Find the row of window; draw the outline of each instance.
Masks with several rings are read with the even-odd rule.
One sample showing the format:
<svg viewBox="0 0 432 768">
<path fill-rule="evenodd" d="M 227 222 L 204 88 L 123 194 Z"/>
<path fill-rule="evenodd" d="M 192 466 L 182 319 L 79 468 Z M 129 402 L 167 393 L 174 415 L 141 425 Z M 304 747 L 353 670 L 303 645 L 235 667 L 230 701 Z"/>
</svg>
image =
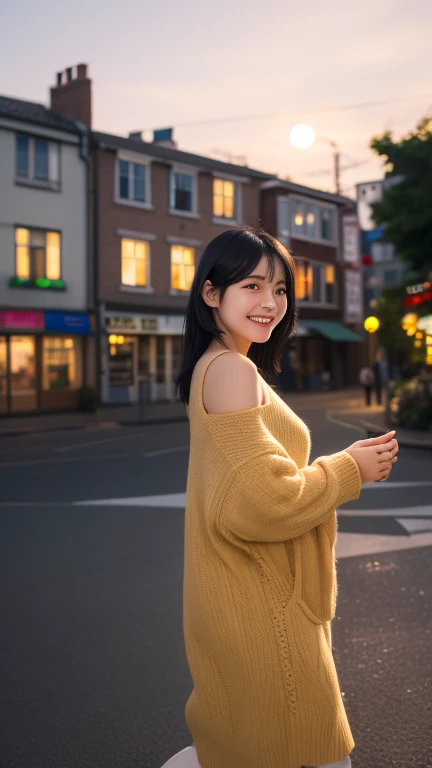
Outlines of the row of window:
<svg viewBox="0 0 432 768">
<path fill-rule="evenodd" d="M 16 135 L 16 157 L 15 168 L 17 180 L 39 183 L 43 185 L 59 186 L 60 178 L 60 146 L 57 142 L 21 135 Z M 150 164 L 131 161 L 119 158 L 118 163 L 117 185 L 116 194 L 118 199 L 139 205 L 151 205 Z M 192 214 L 197 211 L 196 174 L 171 170 L 169 182 L 169 210 Z M 236 185 L 233 181 L 215 178 L 213 182 L 213 215 L 218 218 L 234 221 L 238 213 L 236 199 Z"/>
<path fill-rule="evenodd" d="M 296 262 L 296 273 L 295 277 L 296 299 L 298 301 L 311 302 L 321 304 L 336 305 L 336 293 L 335 270 L 334 265 L 299 259 Z"/>
<path fill-rule="evenodd" d="M 141 205 L 151 205 L 150 178 L 151 166 L 148 164 L 118 159 L 118 178 L 117 195 L 120 200 Z M 196 213 L 198 209 L 197 198 L 196 178 L 195 174 L 182 171 L 171 170 L 169 177 L 169 210 L 185 213 Z M 236 220 L 238 213 L 236 182 L 218 178 L 213 179 L 213 215 L 219 219 Z"/>
<path fill-rule="evenodd" d="M 294 199 L 292 209 L 292 217 L 291 224 L 293 237 L 305 237 L 313 240 L 330 242 L 334 242 L 336 237 L 334 217 L 334 210 L 328 207 Z"/>
<path fill-rule="evenodd" d="M 40 278 L 58 281 L 61 277 L 61 238 L 59 232 L 18 227 L 15 231 L 15 258 L 17 278 L 35 280 Z M 296 259 L 296 300 L 301 301 L 309 301 L 317 303 L 336 304 L 335 285 L 335 269 L 333 265 Z M 150 242 L 143 240 L 136 240 L 123 237 L 121 241 L 121 284 L 127 287 L 146 288 L 150 287 Z M 171 281 L 171 288 L 180 291 L 190 291 L 195 272 L 196 256 L 194 247 L 175 243 L 170 245 Z"/>
</svg>

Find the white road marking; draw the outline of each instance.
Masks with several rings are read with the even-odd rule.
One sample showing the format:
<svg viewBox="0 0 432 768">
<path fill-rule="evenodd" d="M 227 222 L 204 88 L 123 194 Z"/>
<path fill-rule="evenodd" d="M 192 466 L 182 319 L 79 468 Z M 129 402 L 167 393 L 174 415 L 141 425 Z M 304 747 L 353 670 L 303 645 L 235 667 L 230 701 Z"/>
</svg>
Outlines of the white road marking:
<svg viewBox="0 0 432 768">
<path fill-rule="evenodd" d="M 171 494 L 148 496 L 124 498 L 81 501 L 74 502 L 74 505 L 89 506 L 107 506 L 150 507 L 184 508 L 186 504 L 186 493 Z"/>
<path fill-rule="evenodd" d="M 403 526 L 408 533 L 412 534 L 416 534 L 422 532 L 432 532 L 432 517 L 420 519 L 416 518 L 410 518 L 406 519 L 397 517 L 396 519 L 399 524 Z"/>
<path fill-rule="evenodd" d="M 432 505 L 426 505 L 426 506 L 387 508 L 363 509 L 346 509 L 342 508 L 337 510 L 338 516 L 354 516 L 396 517 L 411 517 L 416 518 L 423 516 L 430 516 L 432 519 Z"/>
<path fill-rule="evenodd" d="M 337 559 L 342 558 L 356 556 L 382 553 L 428 546 L 432 546 L 432 533 L 420 533 L 413 536 L 409 535 L 405 536 L 391 536 L 372 534 L 342 533 L 338 532 L 337 537 L 335 550 Z"/>
<path fill-rule="evenodd" d="M 325 416 L 326 420 L 337 425 L 353 430 L 360 433 L 364 436 L 365 432 L 365 428 L 351 423 L 350 422 L 346 422 L 341 419 L 336 418 L 331 411 L 326 411 Z M 336 412 L 340 414 L 340 411 Z"/>
<path fill-rule="evenodd" d="M 381 481 L 369 483 L 362 486 L 362 492 L 366 490 L 384 490 L 390 488 L 403 488 L 424 486 L 432 486 L 432 481 L 425 481 L 419 480 L 417 481 L 413 481 L 397 482 L 387 481 L 381 482 Z"/>
</svg>

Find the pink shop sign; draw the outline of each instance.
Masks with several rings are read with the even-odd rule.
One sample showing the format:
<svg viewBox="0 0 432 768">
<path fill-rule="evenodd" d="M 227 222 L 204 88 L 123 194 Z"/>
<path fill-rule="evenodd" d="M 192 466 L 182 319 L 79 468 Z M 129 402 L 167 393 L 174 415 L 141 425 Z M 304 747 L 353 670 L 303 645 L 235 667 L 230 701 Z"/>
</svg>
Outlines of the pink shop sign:
<svg viewBox="0 0 432 768">
<path fill-rule="evenodd" d="M 0 328 L 35 329 L 44 329 L 44 313 L 40 311 L 0 311 Z"/>
</svg>

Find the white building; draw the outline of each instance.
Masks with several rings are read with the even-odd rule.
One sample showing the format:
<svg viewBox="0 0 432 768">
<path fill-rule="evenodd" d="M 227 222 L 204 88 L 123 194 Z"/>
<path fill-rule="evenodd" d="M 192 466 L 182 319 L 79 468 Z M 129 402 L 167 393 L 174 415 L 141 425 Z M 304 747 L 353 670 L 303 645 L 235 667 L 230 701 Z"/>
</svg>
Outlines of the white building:
<svg viewBox="0 0 432 768">
<path fill-rule="evenodd" d="M 76 408 L 78 387 L 89 378 L 85 363 L 89 348 L 89 279 L 87 201 L 87 130 L 85 126 L 62 117 L 42 105 L 0 96 L 0 414 Z"/>
</svg>

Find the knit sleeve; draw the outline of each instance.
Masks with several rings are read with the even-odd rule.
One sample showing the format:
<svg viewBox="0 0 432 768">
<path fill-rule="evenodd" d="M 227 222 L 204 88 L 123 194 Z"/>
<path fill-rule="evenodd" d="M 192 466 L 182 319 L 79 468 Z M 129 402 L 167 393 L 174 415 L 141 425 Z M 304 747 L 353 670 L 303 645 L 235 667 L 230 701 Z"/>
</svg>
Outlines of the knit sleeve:
<svg viewBox="0 0 432 768">
<path fill-rule="evenodd" d="M 221 533 L 229 532 L 246 541 L 277 542 L 288 540 L 300 536 L 323 522 L 336 507 L 349 500 L 358 498 L 361 488 L 361 478 L 358 466 L 354 459 L 345 451 L 318 458 L 310 465 L 302 469 L 283 451 L 272 451 L 257 455 L 241 465 L 232 473 L 220 514 Z"/>
</svg>

